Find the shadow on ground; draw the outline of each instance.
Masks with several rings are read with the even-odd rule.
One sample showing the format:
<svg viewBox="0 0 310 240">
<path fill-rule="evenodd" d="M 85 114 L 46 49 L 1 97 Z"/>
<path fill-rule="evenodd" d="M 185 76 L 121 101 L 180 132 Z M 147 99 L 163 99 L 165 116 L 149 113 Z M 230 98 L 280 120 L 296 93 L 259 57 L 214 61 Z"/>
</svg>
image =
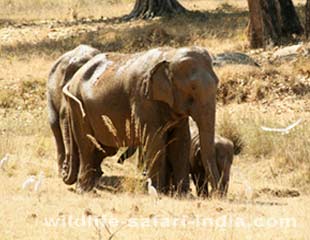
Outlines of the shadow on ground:
<svg viewBox="0 0 310 240">
<path fill-rule="evenodd" d="M 145 182 L 141 179 L 131 177 L 123 176 L 102 176 L 98 182 L 96 187 L 98 190 L 102 190 L 107 191 L 114 193 L 127 192 L 132 192 L 137 190 L 142 192 L 146 186 Z"/>
<path fill-rule="evenodd" d="M 68 51 L 80 44 L 89 44 L 105 52 L 111 51 L 122 52 L 134 52 L 160 46 L 172 46 L 179 47 L 193 44 L 197 40 L 201 40 L 209 38 L 232 38 L 237 36 L 246 28 L 248 12 L 238 10 L 228 11 L 220 9 L 215 11 L 205 12 L 191 12 L 185 15 L 170 17 L 156 18 L 152 20 L 144 21 L 136 21 L 124 22 L 120 20 L 113 19 L 109 20 L 93 20 L 88 22 L 84 20 L 66 23 L 64 22 L 55 23 L 57 30 L 71 26 L 83 26 L 85 31 L 72 36 L 63 36 L 58 39 L 51 39 L 47 36 L 39 42 L 19 42 L 13 45 L 4 45 L 0 47 L 3 54 L 43 54 L 51 54 L 56 50 L 62 52 Z M 87 26 L 93 26 L 98 23 L 98 30 L 87 29 Z M 31 26 L 31 23 L 25 23 L 25 26 Z M 46 20 L 42 27 L 47 27 Z M 24 26 L 19 24 L 18 29 Z"/>
</svg>

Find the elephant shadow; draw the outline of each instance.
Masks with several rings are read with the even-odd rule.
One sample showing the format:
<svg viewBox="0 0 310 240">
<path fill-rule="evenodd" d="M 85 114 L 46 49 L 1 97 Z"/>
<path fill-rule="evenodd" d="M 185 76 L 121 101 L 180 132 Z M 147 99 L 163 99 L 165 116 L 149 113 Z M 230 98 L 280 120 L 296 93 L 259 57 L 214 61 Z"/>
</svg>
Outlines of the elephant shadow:
<svg viewBox="0 0 310 240">
<path fill-rule="evenodd" d="M 114 175 L 108 176 L 105 175 L 100 178 L 97 183 L 96 188 L 97 190 L 104 191 L 108 191 L 113 193 L 130 192 L 144 192 L 146 188 L 146 183 L 140 178 L 124 176 L 118 176 Z"/>
</svg>

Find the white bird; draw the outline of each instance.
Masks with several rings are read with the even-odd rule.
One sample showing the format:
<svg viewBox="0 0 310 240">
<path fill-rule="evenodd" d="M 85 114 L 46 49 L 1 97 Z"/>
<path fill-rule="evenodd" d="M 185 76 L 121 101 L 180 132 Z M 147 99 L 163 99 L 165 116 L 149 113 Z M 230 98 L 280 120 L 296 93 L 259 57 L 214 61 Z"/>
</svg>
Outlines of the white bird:
<svg viewBox="0 0 310 240">
<path fill-rule="evenodd" d="M 153 197 L 157 199 L 158 199 L 158 195 L 157 191 L 153 185 L 152 187 L 152 181 L 149 177 L 147 180 L 148 186 L 148 194 Z"/>
<path fill-rule="evenodd" d="M 298 125 L 302 120 L 303 119 L 299 119 L 294 123 L 285 128 L 268 128 L 270 127 L 261 126 L 261 129 L 264 131 L 279 132 L 283 134 L 288 134 L 290 130 Z"/>
<path fill-rule="evenodd" d="M 24 181 L 22 185 L 22 189 L 24 189 L 28 188 L 28 187 L 36 182 L 36 177 L 33 175 L 30 176 Z"/>
<path fill-rule="evenodd" d="M 247 180 L 244 180 L 243 182 L 245 197 L 246 195 L 247 200 L 252 200 L 254 195 L 254 193 L 253 189 Z"/>
<path fill-rule="evenodd" d="M 44 174 L 45 173 L 41 172 L 38 179 L 35 184 L 34 187 L 34 191 L 37 192 L 38 192 L 42 184 L 44 178 Z"/>
<path fill-rule="evenodd" d="M 31 185 L 34 185 L 33 190 L 36 192 L 38 192 L 42 184 L 44 178 L 44 174 L 42 171 L 39 175 L 39 177 L 37 177 L 33 175 L 29 176 L 23 183 L 22 185 L 22 189 L 25 189 L 29 187 L 29 189 Z"/>
<path fill-rule="evenodd" d="M 0 169 L 4 169 L 7 164 L 8 164 L 9 158 L 9 154 L 6 154 L 0 161 Z"/>
</svg>

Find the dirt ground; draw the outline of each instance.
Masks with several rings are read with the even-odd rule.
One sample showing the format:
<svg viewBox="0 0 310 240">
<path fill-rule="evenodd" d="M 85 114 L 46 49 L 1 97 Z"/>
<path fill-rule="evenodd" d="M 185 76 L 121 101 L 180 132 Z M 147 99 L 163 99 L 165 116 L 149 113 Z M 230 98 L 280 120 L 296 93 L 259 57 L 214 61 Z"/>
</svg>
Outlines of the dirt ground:
<svg viewBox="0 0 310 240">
<path fill-rule="evenodd" d="M 51 6 L 45 1 L 40 1 L 40 9 L 34 7 L 37 0 L 26 1 L 12 0 L 0 4 L 4 8 L 0 20 L 0 161 L 7 155 L 10 160 L 0 170 L 0 240 L 19 239 L 248 239 L 309 239 L 310 201 L 310 44 L 302 39 L 297 39 L 292 45 L 302 42 L 300 50 L 290 57 L 277 57 L 275 53 L 284 46 L 255 50 L 250 50 L 246 39 L 247 13 L 246 1 L 191 1 L 181 1 L 187 8 L 201 13 L 188 16 L 180 16 L 170 19 L 156 19 L 148 21 L 123 22 L 112 18 L 127 14 L 133 5 L 132 1 L 113 1 L 96 7 L 88 0 L 76 6 L 76 1 L 57 0 Z M 256 61 L 260 67 L 243 64 L 226 64 L 214 68 L 221 81 L 218 92 L 217 132 L 233 140 L 240 153 L 234 157 L 229 193 L 226 199 L 201 199 L 196 197 L 193 185 L 191 194 L 184 198 L 161 196 L 159 200 L 148 196 L 144 190 L 144 184 L 133 157 L 123 165 L 117 164 L 115 156 L 102 162 L 104 174 L 99 188 L 88 194 L 80 195 L 75 192 L 75 186 L 66 186 L 57 175 L 55 143 L 47 121 L 46 100 L 46 86 L 47 76 L 52 64 L 58 56 L 82 43 L 92 45 L 103 51 L 135 52 L 161 46 L 179 47 L 193 45 L 205 46 L 214 55 L 225 52 L 242 52 Z M 23 182 L 33 174 L 37 179 L 42 171 L 44 177 L 39 191 L 35 192 L 30 188 L 22 189 Z M 261 127 L 284 128 L 300 119 L 300 123 L 287 134 L 263 131 Z M 299 4 L 304 1 L 296 1 L 298 12 L 302 12 Z M 72 16 L 73 10 L 78 12 L 77 17 Z"/>
</svg>

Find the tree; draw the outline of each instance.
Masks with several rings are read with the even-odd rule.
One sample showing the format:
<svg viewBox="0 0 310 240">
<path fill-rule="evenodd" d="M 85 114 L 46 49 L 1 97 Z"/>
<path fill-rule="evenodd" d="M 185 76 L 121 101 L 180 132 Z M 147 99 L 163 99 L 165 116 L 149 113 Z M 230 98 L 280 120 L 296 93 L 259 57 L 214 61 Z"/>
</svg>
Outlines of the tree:
<svg viewBox="0 0 310 240">
<path fill-rule="evenodd" d="M 303 29 L 294 6 L 292 2 L 292 0 L 279 0 L 280 5 L 281 9 L 282 25 L 282 32 L 283 36 L 288 37 L 292 34 L 296 34 L 299 35 L 303 33 Z"/>
<path fill-rule="evenodd" d="M 125 17 L 126 20 L 138 18 L 149 19 L 147 18 L 152 18 L 158 16 L 169 15 L 174 14 L 178 14 L 186 12 L 186 9 L 177 1 L 179 0 L 136 0 L 134 7 L 130 14 L 126 16 Z"/>
<path fill-rule="evenodd" d="M 309 38 L 310 38 L 310 0 L 307 0 L 306 6 L 305 10 L 306 8 L 306 20 L 305 27 L 306 37 Z"/>
<path fill-rule="evenodd" d="M 270 42 L 276 44 L 280 44 L 284 38 L 289 38 L 293 34 L 299 34 L 303 33 L 303 29 L 301 25 L 298 17 L 292 2 L 292 0 L 248 0 L 248 4 L 250 13 L 250 20 L 248 30 L 248 34 L 250 41 L 250 46 L 253 48 L 257 48 L 266 46 Z"/>
</svg>

